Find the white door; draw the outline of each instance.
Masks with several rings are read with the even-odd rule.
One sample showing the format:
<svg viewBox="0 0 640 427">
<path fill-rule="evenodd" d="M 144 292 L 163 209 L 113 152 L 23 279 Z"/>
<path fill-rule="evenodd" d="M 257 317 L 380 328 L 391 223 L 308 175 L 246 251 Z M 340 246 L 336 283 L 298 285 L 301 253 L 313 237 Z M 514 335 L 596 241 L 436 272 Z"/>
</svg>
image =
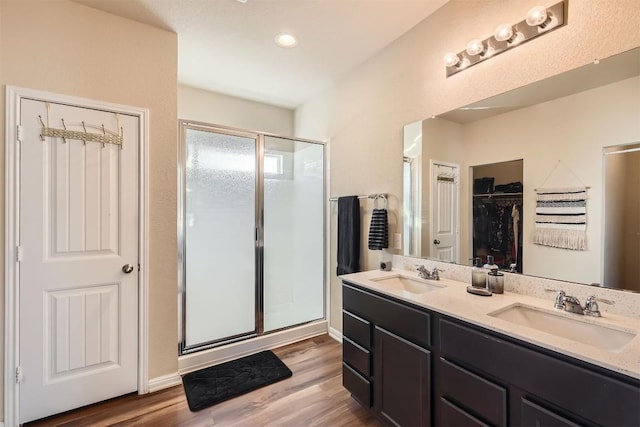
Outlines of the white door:
<svg viewBox="0 0 640 427">
<path fill-rule="evenodd" d="M 431 204 L 432 208 L 431 237 L 431 257 L 446 262 L 459 262 L 458 248 L 459 230 L 459 166 L 454 164 L 432 161 L 431 166 Z"/>
<path fill-rule="evenodd" d="M 137 390 L 138 308 L 138 118 L 109 112 L 26 99 L 22 99 L 20 109 L 22 132 L 20 147 L 20 190 L 19 240 L 23 255 L 19 267 L 19 362 L 23 377 L 19 386 L 20 422 L 26 422 Z M 102 126 L 114 130 L 121 126 L 124 132 L 123 149 L 116 145 L 52 137 L 40 138 L 41 126 L 38 116 L 51 128 L 63 128 L 63 123 L 70 130 L 102 133 Z M 128 275 L 123 268 L 127 263 L 134 267 Z"/>
</svg>

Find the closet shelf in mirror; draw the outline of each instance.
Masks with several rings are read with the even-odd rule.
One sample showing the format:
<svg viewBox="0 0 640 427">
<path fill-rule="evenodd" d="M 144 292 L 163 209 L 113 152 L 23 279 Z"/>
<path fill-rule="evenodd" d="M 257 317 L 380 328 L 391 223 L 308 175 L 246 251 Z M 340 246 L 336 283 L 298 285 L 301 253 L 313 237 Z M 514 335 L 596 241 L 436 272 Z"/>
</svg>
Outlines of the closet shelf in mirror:
<svg viewBox="0 0 640 427">
<path fill-rule="evenodd" d="M 521 196 L 523 195 L 522 191 L 517 193 L 491 193 L 473 194 L 473 197 L 506 197 L 517 196 Z"/>
</svg>

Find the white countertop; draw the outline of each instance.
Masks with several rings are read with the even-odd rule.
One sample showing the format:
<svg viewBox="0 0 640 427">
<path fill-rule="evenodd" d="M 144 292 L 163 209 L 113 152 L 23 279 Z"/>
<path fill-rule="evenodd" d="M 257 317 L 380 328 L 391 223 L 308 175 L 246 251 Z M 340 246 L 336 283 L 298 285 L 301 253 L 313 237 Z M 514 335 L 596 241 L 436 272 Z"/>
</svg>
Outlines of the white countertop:
<svg viewBox="0 0 640 427">
<path fill-rule="evenodd" d="M 467 322 L 543 347 L 632 377 L 640 379 L 640 319 L 602 312 L 603 317 L 597 318 L 569 313 L 553 309 L 553 303 L 548 300 L 525 295 L 508 292 L 487 297 L 474 295 L 467 292 L 466 288 L 469 284 L 444 278 L 439 281 L 426 280 L 425 282 L 445 286 L 423 294 L 416 294 L 391 288 L 382 282 L 377 282 L 371 279 L 395 276 L 399 275 L 420 281 L 416 273 L 395 269 L 388 272 L 377 270 L 368 271 L 340 276 L 340 278 L 358 285 Z M 635 337 L 620 350 L 611 351 L 565 338 L 529 327 L 523 326 L 488 315 L 515 304 L 520 304 L 554 312 L 554 314 L 571 317 L 578 316 L 580 321 L 637 333 Z"/>
</svg>

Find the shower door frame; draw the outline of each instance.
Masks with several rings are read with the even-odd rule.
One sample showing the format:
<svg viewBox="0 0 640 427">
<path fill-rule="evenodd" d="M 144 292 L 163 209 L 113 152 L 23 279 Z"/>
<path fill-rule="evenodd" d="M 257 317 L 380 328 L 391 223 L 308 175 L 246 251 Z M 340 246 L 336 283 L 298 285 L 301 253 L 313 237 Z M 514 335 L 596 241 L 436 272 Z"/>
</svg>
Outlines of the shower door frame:
<svg viewBox="0 0 640 427">
<path fill-rule="evenodd" d="M 253 338 L 271 334 L 321 320 L 326 320 L 327 316 L 326 254 L 327 250 L 326 232 L 327 166 L 327 147 L 324 142 L 295 137 L 286 136 L 265 132 L 253 131 L 196 121 L 180 119 L 179 124 L 178 156 L 178 203 L 177 224 L 178 260 L 179 334 L 178 340 L 179 356 L 182 356 Z M 255 227 L 255 326 L 254 331 L 188 346 L 186 344 L 186 224 L 186 162 L 187 146 L 186 135 L 187 129 L 192 129 L 227 135 L 254 139 L 256 144 Z M 264 172 L 265 137 L 273 137 L 298 142 L 310 143 L 322 146 L 323 172 L 322 208 L 323 238 L 322 292 L 323 296 L 323 317 L 277 329 L 264 332 Z"/>
</svg>

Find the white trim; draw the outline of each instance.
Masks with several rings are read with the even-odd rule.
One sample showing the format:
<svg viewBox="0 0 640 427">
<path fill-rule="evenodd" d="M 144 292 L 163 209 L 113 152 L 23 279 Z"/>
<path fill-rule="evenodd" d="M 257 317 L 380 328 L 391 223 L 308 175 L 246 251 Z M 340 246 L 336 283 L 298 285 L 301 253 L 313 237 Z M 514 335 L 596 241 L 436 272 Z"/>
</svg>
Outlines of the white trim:
<svg viewBox="0 0 640 427">
<path fill-rule="evenodd" d="M 279 347 L 324 334 L 326 334 L 328 325 L 326 320 L 322 320 L 297 327 L 261 336 L 248 340 L 242 341 L 203 351 L 178 357 L 179 374 L 183 374 L 238 358 L 261 351 L 274 348 Z"/>
<path fill-rule="evenodd" d="M 139 231 L 139 252 L 140 272 L 139 276 L 138 367 L 138 393 L 147 393 L 149 389 L 148 378 L 148 197 L 148 165 L 149 109 L 140 108 L 12 86 L 6 86 L 5 137 L 5 329 L 4 384 L 4 423 L 10 426 L 18 425 L 19 415 L 19 388 L 15 381 L 14 374 L 19 360 L 19 271 L 16 260 L 16 247 L 19 240 L 18 232 L 19 228 L 19 151 L 15 149 L 17 140 L 17 126 L 20 115 L 20 99 L 26 98 L 72 105 L 83 108 L 100 109 L 136 116 L 139 120 Z"/>
<path fill-rule="evenodd" d="M 182 380 L 180 375 L 176 371 L 176 373 L 166 375 L 150 379 L 149 378 L 148 385 L 148 392 L 152 393 L 182 384 Z"/>
<path fill-rule="evenodd" d="M 343 337 L 342 333 L 338 330 L 332 327 L 329 327 L 328 334 L 330 337 L 339 342 L 342 343 L 343 339 Z"/>
</svg>

